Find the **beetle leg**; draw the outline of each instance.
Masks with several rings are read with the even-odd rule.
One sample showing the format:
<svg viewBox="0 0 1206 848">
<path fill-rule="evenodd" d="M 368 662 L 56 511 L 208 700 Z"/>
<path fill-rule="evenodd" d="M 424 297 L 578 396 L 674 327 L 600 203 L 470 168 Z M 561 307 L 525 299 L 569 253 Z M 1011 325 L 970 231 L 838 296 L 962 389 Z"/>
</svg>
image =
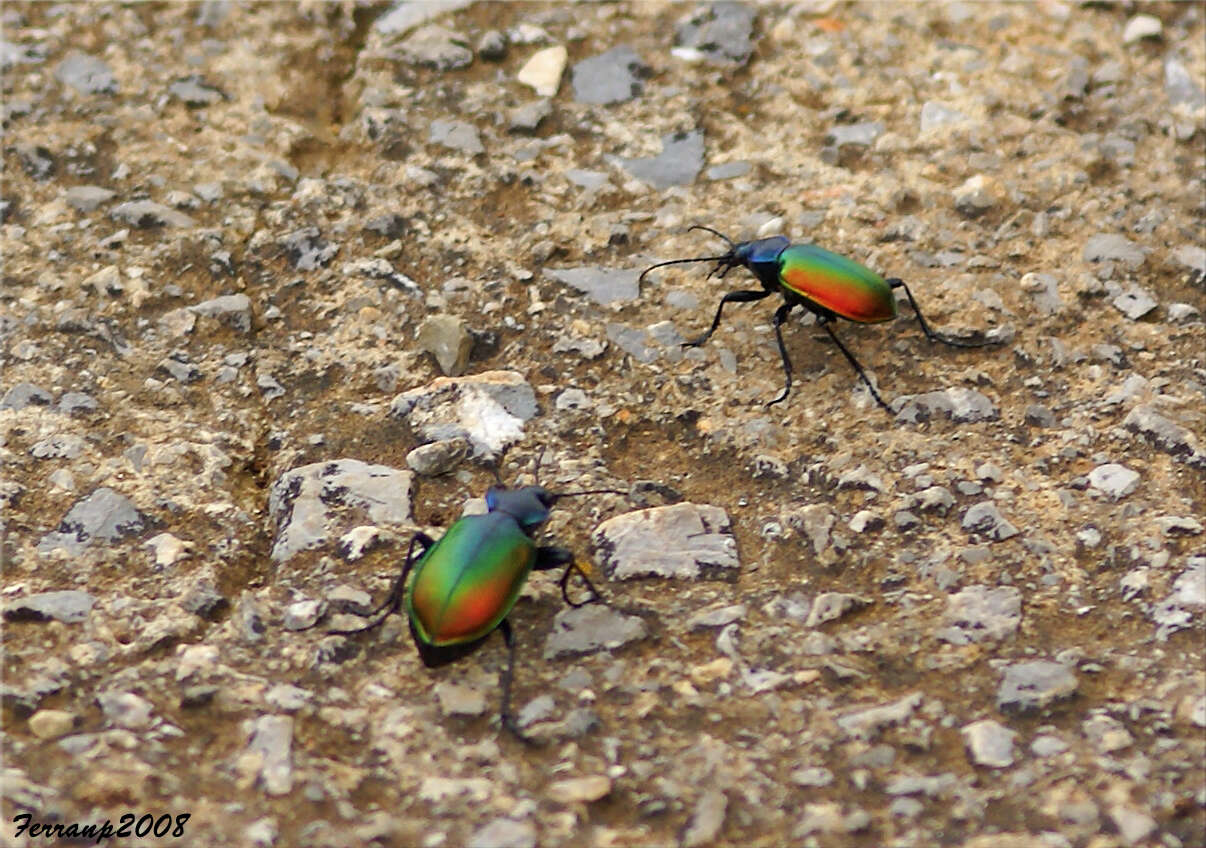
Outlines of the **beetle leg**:
<svg viewBox="0 0 1206 848">
<path fill-rule="evenodd" d="M 684 343 L 682 347 L 692 347 L 699 346 L 705 343 L 720 325 L 724 304 L 731 302 L 750 302 L 764 299 L 776 292 L 766 290 L 740 290 L 725 294 L 720 302 L 710 329 L 699 337 Z"/>
<path fill-rule="evenodd" d="M 956 339 L 934 332 L 929 326 L 908 286 L 900 278 L 891 278 L 886 281 L 892 289 L 903 288 L 912 308 L 917 316 L 921 329 L 930 342 L 940 342 L 949 346 L 965 348 L 972 348 L 981 347 L 994 343 L 988 340 L 975 341 Z"/>
<path fill-rule="evenodd" d="M 414 565 L 434 543 L 433 539 L 425 533 L 417 532 L 412 537 L 402 570 L 385 599 L 380 605 L 369 613 L 369 617 L 378 616 L 375 621 L 355 630 L 329 630 L 328 633 L 346 635 L 368 631 L 381 625 L 388 616 L 400 608 L 404 596 L 407 579 Z M 420 545 L 422 549 L 416 556 L 415 545 Z"/>
<path fill-rule="evenodd" d="M 786 350 L 781 333 L 781 326 L 788 316 L 795 304 L 785 302 L 775 311 L 772 323 L 785 374 L 785 385 L 781 394 L 766 405 L 773 405 L 782 401 L 788 396 L 792 385 L 792 365 Z"/>
<path fill-rule="evenodd" d="M 509 619 L 504 618 L 498 626 L 508 650 L 508 661 L 501 678 L 502 698 L 500 712 L 501 725 L 519 740 L 528 745 L 539 745 L 539 740 L 524 734 L 520 729 L 514 718 L 511 709 L 511 693 L 515 659 L 515 638 Z"/>
<path fill-rule="evenodd" d="M 838 338 L 830 327 L 831 319 L 824 315 L 819 315 L 817 323 L 823 327 L 865 383 L 875 400 L 886 410 L 891 411 L 889 407 L 880 396 L 859 363 L 853 355 Z"/>
<path fill-rule="evenodd" d="M 573 552 L 566 548 L 555 546 L 542 546 L 537 549 L 536 559 L 532 570 L 547 570 L 565 565 L 565 569 L 559 580 L 562 596 L 568 606 L 575 608 L 597 601 L 602 602 L 602 595 L 592 583 L 582 567 L 577 564 Z M 568 594 L 568 585 L 571 575 L 576 571 L 591 592 L 590 596 L 585 601 L 573 601 Z"/>
</svg>

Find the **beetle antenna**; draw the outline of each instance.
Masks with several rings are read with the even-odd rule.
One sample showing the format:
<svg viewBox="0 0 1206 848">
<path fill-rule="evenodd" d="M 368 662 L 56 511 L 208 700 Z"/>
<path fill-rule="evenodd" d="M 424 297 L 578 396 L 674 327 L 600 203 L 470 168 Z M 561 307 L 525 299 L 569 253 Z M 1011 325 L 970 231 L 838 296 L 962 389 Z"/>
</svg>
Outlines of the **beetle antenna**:
<svg viewBox="0 0 1206 848">
<path fill-rule="evenodd" d="M 547 449 L 547 445 L 543 445 L 540 450 L 536 458 L 533 470 L 534 485 L 540 486 L 539 475 L 539 470 L 543 456 Z"/>
<path fill-rule="evenodd" d="M 735 249 L 735 244 L 728 236 L 716 230 L 706 226 L 700 225 L 694 225 L 688 228 L 688 232 L 692 230 L 701 230 L 709 232 L 717 236 L 723 240 L 729 245 L 730 249 Z"/>
<path fill-rule="evenodd" d="M 697 262 L 723 261 L 730 258 L 731 254 L 721 256 L 710 256 L 679 259 L 666 261 L 655 264 L 645 269 L 638 278 L 638 283 L 642 282 L 645 277 L 649 272 L 658 268 L 670 265 Z"/>
</svg>

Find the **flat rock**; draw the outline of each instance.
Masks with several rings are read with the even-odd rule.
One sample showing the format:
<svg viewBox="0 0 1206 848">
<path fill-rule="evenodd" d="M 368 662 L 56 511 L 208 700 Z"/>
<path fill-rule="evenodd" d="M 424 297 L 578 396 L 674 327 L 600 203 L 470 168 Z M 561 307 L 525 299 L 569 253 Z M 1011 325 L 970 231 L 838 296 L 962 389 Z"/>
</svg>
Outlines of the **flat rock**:
<svg viewBox="0 0 1206 848">
<path fill-rule="evenodd" d="M 267 715 L 255 719 L 252 725 L 252 733 L 247 747 L 249 753 L 260 762 L 259 777 L 264 790 L 268 795 L 279 796 L 288 794 L 293 786 L 291 751 L 294 720 L 291 716 Z"/>
<path fill-rule="evenodd" d="M 753 50 L 753 27 L 756 14 L 754 8 L 743 3 L 725 2 L 699 6 L 676 25 L 674 55 L 687 59 L 699 58 L 712 64 L 727 66 L 743 66 L 748 62 Z"/>
<path fill-rule="evenodd" d="M 397 52 L 402 61 L 435 69 L 441 71 L 447 71 L 465 67 L 473 63 L 474 56 L 473 51 L 466 45 L 464 37 L 441 26 L 433 24 L 422 27 L 411 34 L 400 44 Z"/>
<path fill-rule="evenodd" d="M 0 410 L 5 409 L 19 410 L 31 405 L 49 406 L 53 401 L 53 395 L 34 384 L 27 382 L 22 382 L 14 385 L 0 399 Z"/>
<path fill-rule="evenodd" d="M 195 226 L 194 220 L 188 215 L 168 206 L 148 200 L 136 200 L 119 204 L 111 208 L 108 213 L 111 218 L 141 229 L 148 229 L 158 227 L 189 228 Z"/>
<path fill-rule="evenodd" d="M 3 611 L 3 619 L 10 621 L 43 621 L 53 619 L 66 623 L 80 623 L 86 621 L 95 601 L 94 597 L 87 592 L 76 590 L 63 590 L 40 593 L 12 600 L 5 605 Z"/>
<path fill-rule="evenodd" d="M 437 119 L 432 121 L 429 128 L 430 142 L 471 155 L 484 153 L 485 149 L 477 129 L 473 124 L 463 121 Z"/>
<path fill-rule="evenodd" d="M 553 622 L 552 629 L 545 642 L 544 659 L 552 659 L 565 655 L 575 655 L 613 649 L 629 642 L 645 638 L 648 634 L 647 627 L 640 617 L 627 615 L 602 603 L 591 603 L 583 606 L 564 609 L 558 613 Z"/>
<path fill-rule="evenodd" d="M 1014 761 L 1013 746 L 1017 734 L 995 721 L 986 719 L 965 726 L 960 730 L 971 759 L 975 764 L 997 768 L 1006 768 L 1012 766 Z"/>
<path fill-rule="evenodd" d="M 476 457 L 492 456 L 523 437 L 525 423 L 537 414 L 535 393 L 531 385 L 518 373 L 509 371 L 491 371 L 469 376 L 438 378 L 429 384 L 403 393 L 393 399 L 390 414 L 407 419 L 420 441 L 438 441 L 463 437 L 468 440 Z"/>
<path fill-rule="evenodd" d="M 615 157 L 616 161 L 632 176 L 658 189 L 689 185 L 694 182 L 704 164 L 704 133 L 702 129 L 668 134 L 662 137 L 662 152 L 652 157 L 635 158 Z"/>
<path fill-rule="evenodd" d="M 302 551 L 318 547 L 338 534 L 332 526 L 332 513 L 341 509 L 352 509 L 367 516 L 375 524 L 398 525 L 411 523 L 411 495 L 414 474 L 387 466 L 368 464 L 352 458 L 297 467 L 282 474 L 272 486 L 268 502 L 269 514 L 275 530 L 272 557 L 274 561 L 282 562 Z"/>
<path fill-rule="evenodd" d="M 1083 250 L 1083 261 L 1094 263 L 1108 261 L 1118 262 L 1130 270 L 1136 270 L 1144 264 L 1146 257 L 1144 251 L 1136 244 L 1122 235 L 1107 233 L 1098 233 L 1089 238 Z"/>
<path fill-rule="evenodd" d="M 75 51 L 73 51 L 55 67 L 55 76 L 59 81 L 83 94 L 104 94 L 117 92 L 118 85 L 114 75 L 107 64 L 98 58 Z"/>
<path fill-rule="evenodd" d="M 78 555 L 86 548 L 96 542 L 114 542 L 124 536 L 137 533 L 143 530 L 147 523 L 146 519 L 125 496 L 108 487 L 102 487 L 74 504 L 61 521 L 56 531 L 44 536 L 38 546 L 39 552 L 45 553 L 61 547 L 73 555 Z"/>
<path fill-rule="evenodd" d="M 518 821 L 510 818 L 502 817 L 494 820 L 475 831 L 466 844 L 467 848 L 537 848 L 537 833 L 535 825 L 529 821 Z"/>
<path fill-rule="evenodd" d="M 953 644 L 962 644 L 1008 638 L 1017 632 L 1021 618 L 1021 592 L 1012 586 L 994 587 L 975 585 L 966 588 L 948 598 L 944 619 L 950 624 L 938 633 L 938 638 Z"/>
<path fill-rule="evenodd" d="M 242 333 L 250 332 L 252 319 L 251 302 L 248 296 L 241 293 L 219 296 L 196 304 L 188 308 L 190 312 L 196 315 L 217 320 Z"/>
<path fill-rule="evenodd" d="M 1116 297 L 1111 301 L 1114 307 L 1131 320 L 1139 320 L 1157 307 L 1158 303 L 1148 290 L 1138 287 L 1134 287 Z"/>
<path fill-rule="evenodd" d="M 1088 478 L 1091 487 L 1114 500 L 1122 498 L 1132 493 L 1137 489 L 1140 478 L 1139 473 L 1118 463 L 1107 463 L 1096 467 L 1089 473 Z"/>
<path fill-rule="evenodd" d="M 1018 534 L 1019 530 L 1001 514 L 995 503 L 991 501 L 982 501 L 969 508 L 962 520 L 962 528 L 973 533 L 982 533 L 998 541 L 1002 541 Z"/>
<path fill-rule="evenodd" d="M 640 269 L 611 269 L 593 266 L 556 269 L 545 268 L 546 275 L 586 294 L 594 301 L 603 305 L 636 299 L 640 293 L 638 282 Z"/>
<path fill-rule="evenodd" d="M 471 447 L 467 438 L 458 437 L 420 445 L 407 454 L 406 461 L 409 468 L 421 476 L 430 477 L 442 475 L 455 469 L 471 452 Z"/>
<path fill-rule="evenodd" d="M 592 535 L 604 572 L 613 579 L 631 579 L 637 577 L 657 577 L 681 579 L 714 579 L 735 580 L 740 568 L 735 541 L 727 514 L 719 507 L 686 503 L 680 503 L 632 512 L 609 519 L 598 526 Z"/>
<path fill-rule="evenodd" d="M 642 89 L 642 80 L 649 75 L 650 71 L 633 48 L 622 44 L 600 55 L 583 60 L 575 65 L 572 72 L 572 82 L 575 99 L 580 103 L 606 105 L 622 102 L 640 94 Z"/>
<path fill-rule="evenodd" d="M 1165 416 L 1149 405 L 1138 405 L 1131 410 L 1122 423 L 1125 428 L 1140 435 L 1157 447 L 1173 456 L 1200 467 L 1206 467 L 1206 457 L 1198 449 L 1196 436 L 1190 431 Z"/>
<path fill-rule="evenodd" d="M 898 421 L 913 423 L 924 421 L 936 416 L 942 416 L 958 422 L 971 422 L 996 419 L 1000 416 L 996 405 L 986 396 L 975 390 L 962 387 L 955 387 L 949 389 L 930 392 L 918 395 L 904 395 L 893 400 L 891 404 Z"/>
<path fill-rule="evenodd" d="M 838 717 L 836 723 L 849 737 L 864 739 L 872 737 L 885 727 L 902 723 L 909 719 L 924 699 L 921 693 L 915 692 L 887 704 L 871 707 L 857 708 Z"/>
<path fill-rule="evenodd" d="M 1002 710 L 1030 711 L 1044 708 L 1058 700 L 1069 698 L 1076 692 L 1078 685 L 1077 678 L 1071 669 L 1061 663 L 1044 660 L 1034 660 L 1008 665 L 997 693 L 997 706 Z"/>
</svg>

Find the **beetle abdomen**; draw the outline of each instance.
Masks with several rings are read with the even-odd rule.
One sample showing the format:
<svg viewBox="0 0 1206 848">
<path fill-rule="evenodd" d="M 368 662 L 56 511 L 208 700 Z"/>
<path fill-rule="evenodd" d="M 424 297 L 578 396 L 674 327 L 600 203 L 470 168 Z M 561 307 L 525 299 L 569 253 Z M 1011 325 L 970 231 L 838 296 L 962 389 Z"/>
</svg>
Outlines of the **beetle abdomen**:
<svg viewBox="0 0 1206 848">
<path fill-rule="evenodd" d="M 875 323 L 893 320 L 897 315 L 896 301 L 890 286 L 882 277 L 857 262 L 814 245 L 793 245 L 784 249 L 779 256 L 779 272 L 781 283 L 784 287 L 821 307 L 849 320 L 861 323 Z"/>
<path fill-rule="evenodd" d="M 407 610 L 423 642 L 436 646 L 455 645 L 478 640 L 495 629 L 512 609 L 535 560 L 536 547 L 511 516 L 499 513 L 465 516 L 453 524 L 439 541 L 431 547 L 415 566 L 415 573 L 407 597 Z"/>
</svg>

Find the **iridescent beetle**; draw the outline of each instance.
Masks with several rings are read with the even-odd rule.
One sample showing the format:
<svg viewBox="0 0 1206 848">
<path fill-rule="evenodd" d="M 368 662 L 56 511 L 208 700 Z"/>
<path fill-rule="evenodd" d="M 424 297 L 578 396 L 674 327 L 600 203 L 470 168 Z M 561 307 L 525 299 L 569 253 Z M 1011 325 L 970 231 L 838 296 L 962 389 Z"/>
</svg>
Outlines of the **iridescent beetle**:
<svg viewBox="0 0 1206 848">
<path fill-rule="evenodd" d="M 740 290 L 723 295 L 709 330 L 683 346 L 699 346 L 707 341 L 720 324 L 725 303 L 757 301 L 778 293 L 785 301 L 774 313 L 773 326 L 786 378 L 784 390 L 768 406 L 786 400 L 792 385 L 792 366 L 785 348 L 780 328 L 792 309 L 799 306 L 811 311 L 865 383 L 876 401 L 890 411 L 856 359 L 834 333 L 830 325 L 838 317 L 864 324 L 892 321 L 899 314 L 892 289 L 903 288 L 927 339 L 956 347 L 971 348 L 992 344 L 990 340 L 970 341 L 951 338 L 932 331 L 922 314 L 908 286 L 899 278 L 885 279 L 857 262 L 814 245 L 792 244 L 784 235 L 736 243 L 720 232 L 706 226 L 692 226 L 690 230 L 700 229 L 712 233 L 728 243 L 730 250 L 724 255 L 680 259 L 657 263 L 643 271 L 638 282 L 654 269 L 674 264 L 715 261 L 719 264 L 707 275 L 722 278 L 734 267 L 744 266 L 762 283 L 763 290 Z"/>
<path fill-rule="evenodd" d="M 508 618 L 531 571 L 566 566 L 559 582 L 563 598 L 570 606 L 579 607 L 602 598 L 567 548 L 536 544 L 533 535 L 548 519 L 553 505 L 561 498 L 603 493 L 625 494 L 605 489 L 556 494 L 536 484 L 512 490 L 500 485 L 489 488 L 485 497 L 488 512 L 464 516 L 453 523 L 438 541 L 419 531 L 412 537 L 403 567 L 384 602 L 370 614 L 380 617 L 359 629 L 329 631 L 342 634 L 360 633 L 376 627 L 404 604 L 413 640 L 424 665 L 432 669 L 455 661 L 477 649 L 496 629 L 501 632 L 508 651 L 508 663 L 501 679 L 502 697 L 500 715 L 503 726 L 524 742 L 534 742 L 520 731 L 511 713 L 510 703 L 516 644 Z M 569 597 L 568 582 L 575 569 L 591 592 L 587 600 L 575 601 Z"/>
</svg>

